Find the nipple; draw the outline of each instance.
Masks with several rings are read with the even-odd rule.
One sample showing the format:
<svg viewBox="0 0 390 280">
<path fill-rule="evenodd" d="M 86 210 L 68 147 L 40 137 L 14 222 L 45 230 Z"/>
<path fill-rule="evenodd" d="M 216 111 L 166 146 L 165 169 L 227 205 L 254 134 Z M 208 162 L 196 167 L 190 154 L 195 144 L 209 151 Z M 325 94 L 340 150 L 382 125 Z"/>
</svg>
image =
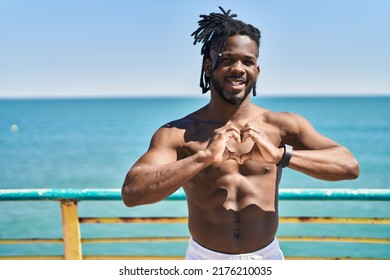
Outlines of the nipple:
<svg viewBox="0 0 390 280">
<path fill-rule="evenodd" d="M 263 174 L 266 174 L 270 172 L 270 168 L 267 166 L 265 166 L 263 170 Z"/>
</svg>

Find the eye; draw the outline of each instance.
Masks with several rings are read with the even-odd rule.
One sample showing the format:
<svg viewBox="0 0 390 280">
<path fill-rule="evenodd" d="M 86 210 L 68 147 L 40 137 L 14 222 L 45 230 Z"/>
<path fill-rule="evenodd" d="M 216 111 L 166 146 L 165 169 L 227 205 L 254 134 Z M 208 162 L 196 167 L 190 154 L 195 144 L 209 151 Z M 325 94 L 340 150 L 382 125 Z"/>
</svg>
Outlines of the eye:
<svg viewBox="0 0 390 280">
<path fill-rule="evenodd" d="M 244 60 L 243 63 L 248 66 L 251 66 L 255 64 L 256 63 L 252 60 Z"/>
<path fill-rule="evenodd" d="M 233 60 L 231 58 L 227 57 L 222 57 L 221 60 L 222 63 L 229 63 Z"/>
</svg>

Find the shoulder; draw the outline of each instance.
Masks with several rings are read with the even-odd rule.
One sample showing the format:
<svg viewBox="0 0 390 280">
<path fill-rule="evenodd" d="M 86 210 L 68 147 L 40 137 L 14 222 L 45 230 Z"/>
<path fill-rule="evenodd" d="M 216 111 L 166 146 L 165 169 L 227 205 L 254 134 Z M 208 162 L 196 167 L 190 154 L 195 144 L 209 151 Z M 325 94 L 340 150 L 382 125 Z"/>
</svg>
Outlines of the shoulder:
<svg viewBox="0 0 390 280">
<path fill-rule="evenodd" d="M 334 145 L 334 142 L 324 136 L 318 132 L 308 120 L 304 117 L 298 114 L 289 112 L 269 112 L 267 115 L 267 122 L 278 129 L 283 143 L 291 144 L 295 149 L 312 149 L 317 148 L 328 147 Z"/>
<path fill-rule="evenodd" d="M 179 119 L 171 121 L 161 126 L 154 134 L 152 138 L 152 144 L 157 142 L 160 144 L 178 146 L 183 142 L 184 137 L 184 133 L 189 129 L 195 125 L 195 122 L 188 115 L 186 117 Z"/>
<path fill-rule="evenodd" d="M 165 124 L 159 128 L 160 129 L 156 132 L 178 134 L 190 131 L 195 129 L 199 127 L 203 122 L 204 124 L 204 108 L 202 108 L 198 110 L 189 114 L 182 118 L 174 120 Z"/>
<path fill-rule="evenodd" d="M 297 134 L 303 131 L 307 128 L 311 127 L 311 125 L 307 119 L 300 115 L 295 113 L 289 112 L 279 112 L 267 111 L 264 115 L 265 122 L 278 127 L 287 134 Z"/>
</svg>

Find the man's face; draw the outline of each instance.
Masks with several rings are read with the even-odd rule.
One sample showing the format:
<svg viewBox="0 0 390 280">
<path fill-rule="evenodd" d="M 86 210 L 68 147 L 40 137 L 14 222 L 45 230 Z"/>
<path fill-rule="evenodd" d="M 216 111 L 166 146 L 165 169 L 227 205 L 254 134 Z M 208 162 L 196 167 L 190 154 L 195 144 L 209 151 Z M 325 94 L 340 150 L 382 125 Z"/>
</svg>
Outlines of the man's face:
<svg viewBox="0 0 390 280">
<path fill-rule="evenodd" d="M 228 38 L 224 49 L 220 55 L 217 51 L 211 50 L 210 53 L 211 60 L 206 60 L 205 67 L 206 74 L 209 74 L 211 86 L 211 91 L 217 92 L 223 100 L 231 104 L 240 105 L 247 97 L 255 85 L 260 71 L 257 63 L 258 53 L 258 48 L 255 42 L 247 36 L 239 35 L 235 35 Z M 212 71 L 217 60 L 219 55 L 220 63 L 214 71 Z"/>
</svg>

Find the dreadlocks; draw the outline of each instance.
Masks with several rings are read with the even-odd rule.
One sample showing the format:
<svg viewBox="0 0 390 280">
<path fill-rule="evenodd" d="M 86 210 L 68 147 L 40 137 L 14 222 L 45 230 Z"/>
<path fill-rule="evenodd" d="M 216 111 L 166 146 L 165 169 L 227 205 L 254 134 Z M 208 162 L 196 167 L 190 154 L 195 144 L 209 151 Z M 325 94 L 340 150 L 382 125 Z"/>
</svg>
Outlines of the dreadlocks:
<svg viewBox="0 0 390 280">
<path fill-rule="evenodd" d="M 251 25 L 238 20 L 234 19 L 238 15 L 234 14 L 230 14 L 230 10 L 226 11 L 221 7 L 219 7 L 222 13 L 210 13 L 210 15 L 200 15 L 201 19 L 198 23 L 200 27 L 191 34 L 194 38 L 194 45 L 197 43 L 203 43 L 201 50 L 201 55 L 203 55 L 203 59 L 200 80 L 200 87 L 202 88 L 202 92 L 205 93 L 210 89 L 210 78 L 205 73 L 203 66 L 205 60 L 210 58 L 210 50 L 215 50 L 219 53 L 223 51 L 227 40 L 230 36 L 237 35 L 246 35 L 256 42 L 259 49 L 261 33 L 258 29 Z M 220 62 L 220 56 L 219 56 L 213 67 L 212 71 L 214 71 L 218 66 Z M 256 96 L 256 88 L 254 85 L 253 90 L 253 95 Z"/>
</svg>

